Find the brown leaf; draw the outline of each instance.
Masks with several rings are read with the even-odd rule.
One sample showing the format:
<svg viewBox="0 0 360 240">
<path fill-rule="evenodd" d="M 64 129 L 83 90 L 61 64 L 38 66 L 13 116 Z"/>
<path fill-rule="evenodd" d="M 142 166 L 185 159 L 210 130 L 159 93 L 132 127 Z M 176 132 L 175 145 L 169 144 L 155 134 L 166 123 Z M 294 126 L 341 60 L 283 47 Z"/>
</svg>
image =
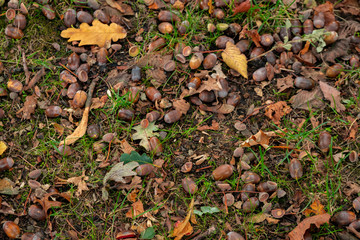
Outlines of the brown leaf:
<svg viewBox="0 0 360 240">
<path fill-rule="evenodd" d="M 87 176 L 85 176 L 85 171 L 83 171 L 82 175 L 77 177 L 73 177 L 66 180 L 68 182 L 66 183 L 71 183 L 77 186 L 78 188 L 75 194 L 78 198 L 82 193 L 82 191 L 87 191 L 89 190 L 87 186 L 86 181 L 90 178 Z"/>
<path fill-rule="evenodd" d="M 208 106 L 204 104 L 203 104 L 199 106 L 201 110 L 205 111 L 218 113 L 223 114 L 228 114 L 234 111 L 235 107 L 233 105 L 225 104 L 218 105 L 214 106 Z"/>
<path fill-rule="evenodd" d="M 182 99 L 176 99 L 178 100 L 173 100 L 173 107 L 180 112 L 185 115 L 186 115 L 186 114 L 190 108 L 190 102 L 189 104 L 186 100 Z"/>
<path fill-rule="evenodd" d="M 122 14 L 127 15 L 134 15 L 134 13 L 130 6 L 126 4 L 122 3 L 124 1 L 107 0 L 106 1 L 106 3 L 112 7 L 120 11 Z"/>
<path fill-rule="evenodd" d="M 139 215 L 144 213 L 144 209 L 143 204 L 140 199 L 139 201 L 138 199 L 138 201 L 133 203 L 131 209 L 126 213 L 126 217 L 131 218 L 135 218 L 133 217 L 139 216 Z M 144 217 L 143 214 L 142 217 Z"/>
<path fill-rule="evenodd" d="M 4 179 L 0 179 L 0 194 L 13 195 L 17 195 L 19 192 L 19 188 L 17 187 L 15 187 L 15 183 L 11 181 L 11 180 L 7 178 L 2 178 Z"/>
<path fill-rule="evenodd" d="M 292 109 L 287 105 L 285 101 L 279 101 L 279 102 L 269 105 L 265 110 L 265 116 L 274 121 L 275 124 L 280 124 L 280 121 L 283 116 L 291 112 Z"/>
<path fill-rule="evenodd" d="M 318 215 L 306 218 L 301 222 L 299 223 L 297 227 L 290 232 L 288 236 L 289 236 L 290 240 L 303 240 L 305 232 L 309 229 L 312 224 L 315 224 L 318 228 L 322 225 L 329 222 L 331 216 L 329 214 L 325 213 L 325 214 Z"/>
<path fill-rule="evenodd" d="M 286 77 L 282 78 L 278 78 L 277 81 L 277 87 L 279 90 L 279 92 L 282 92 L 289 88 L 293 88 L 294 86 L 294 80 L 292 76 L 293 75 L 287 75 Z"/>
<path fill-rule="evenodd" d="M 65 128 L 61 125 L 57 123 L 52 123 L 52 126 L 53 124 L 55 131 L 60 135 L 58 136 L 62 136 L 64 132 L 64 130 Z"/>
<path fill-rule="evenodd" d="M 253 135 L 245 141 L 239 146 L 244 147 L 250 147 L 255 146 L 260 144 L 262 146 L 266 149 L 269 147 L 270 137 L 267 135 L 261 129 L 259 132 L 254 135 Z"/>
<path fill-rule="evenodd" d="M 351 14 L 357 16 L 359 16 L 360 14 L 360 8 L 359 1 L 357 0 L 345 0 L 336 5 L 336 8 L 340 8 L 343 13 L 346 14 Z"/>
<path fill-rule="evenodd" d="M 56 196 L 61 197 L 70 202 L 71 200 L 71 198 L 69 194 L 65 193 L 61 193 L 51 192 L 53 193 L 48 193 L 44 195 L 44 197 L 40 200 L 37 199 L 36 202 L 38 202 L 43 208 L 47 216 L 47 214 L 48 210 L 53 207 L 60 207 L 62 204 L 62 202 L 49 200 L 49 197 L 52 197 L 52 200 L 54 196 Z"/>
<path fill-rule="evenodd" d="M 357 135 L 358 130 L 358 126 L 357 119 L 352 118 L 351 116 L 347 116 L 347 119 L 350 123 L 350 130 L 349 135 L 347 139 L 351 140 L 355 140 Z"/>
<path fill-rule="evenodd" d="M 320 81 L 319 84 L 322 91 L 324 95 L 325 99 L 329 100 L 331 103 L 331 107 L 336 109 L 336 111 L 340 112 L 346 110 L 345 106 L 341 103 L 340 93 L 338 90 L 324 82 Z"/>
<path fill-rule="evenodd" d="M 223 59 L 224 62 L 231 68 L 235 70 L 240 73 L 243 77 L 247 79 L 248 77 L 247 64 L 247 60 L 245 55 L 241 53 L 239 49 L 232 43 L 230 41 L 226 43 L 226 47 L 224 51 L 223 51 L 221 55 Z"/>
<path fill-rule="evenodd" d="M 214 120 L 212 120 L 212 125 L 210 126 L 206 125 L 200 126 L 196 129 L 200 131 L 209 130 L 219 130 L 220 126 L 219 128 L 219 123 Z"/>
<path fill-rule="evenodd" d="M 315 213 L 313 214 L 318 215 L 325 214 L 326 212 L 323 205 L 322 205 L 318 199 L 315 199 L 313 203 L 310 206 L 310 208 L 306 209 L 304 212 L 305 215 L 308 216 L 312 213 Z"/>
<path fill-rule="evenodd" d="M 234 11 L 233 16 L 239 13 L 246 12 L 248 12 L 250 10 L 251 6 L 250 0 L 247 0 L 243 2 L 236 6 L 235 7 L 233 10 Z"/>
<path fill-rule="evenodd" d="M 135 151 L 135 149 L 129 144 L 125 138 L 122 140 L 120 140 L 121 150 L 125 153 L 129 154 L 133 151 Z"/>
<path fill-rule="evenodd" d="M 23 114 L 22 118 L 25 119 L 29 120 L 31 118 L 31 114 L 34 114 L 35 112 L 37 101 L 33 94 L 32 96 L 27 96 L 24 105 L 23 109 L 22 107 Z"/>
<path fill-rule="evenodd" d="M 173 240 L 178 240 L 182 239 L 182 237 L 186 235 L 190 235 L 193 231 L 193 228 L 190 223 L 190 219 L 193 214 L 194 203 L 194 199 L 193 197 L 189 206 L 188 213 L 185 219 L 175 224 L 175 227 L 173 232 L 171 235 L 171 237 L 175 237 L 175 239 Z"/>
<path fill-rule="evenodd" d="M 291 103 L 293 108 L 296 109 L 300 109 L 309 110 L 313 108 L 315 108 L 320 109 L 324 107 L 324 103 L 322 102 L 323 96 L 319 87 L 315 87 L 312 91 L 301 90 L 294 96 L 290 99 L 290 103 Z"/>
<path fill-rule="evenodd" d="M 251 39 L 255 44 L 257 47 L 261 47 L 260 40 L 260 36 L 258 32 L 254 29 L 252 30 L 246 30 L 245 32 Z"/>
<path fill-rule="evenodd" d="M 108 99 L 106 95 L 100 98 L 93 98 L 91 101 L 91 105 L 90 110 L 94 109 L 98 109 L 104 107 L 106 102 Z"/>
<path fill-rule="evenodd" d="M 167 79 L 166 74 L 164 70 L 160 69 L 156 68 L 158 69 L 147 69 L 146 72 L 147 79 L 150 79 L 151 83 L 157 88 L 158 88 L 165 83 L 166 79 Z"/>
<path fill-rule="evenodd" d="M 115 42 L 126 37 L 127 34 L 125 29 L 121 26 L 115 23 L 111 23 L 110 25 L 102 24 L 99 20 L 95 19 L 92 23 L 92 27 L 86 23 L 81 23 L 79 29 L 73 28 L 69 28 L 61 32 L 61 37 L 65 38 L 69 38 L 68 42 L 75 41 L 80 41 L 79 46 L 88 45 L 97 45 L 100 47 L 104 47 L 106 43 L 111 41 L 111 40 Z"/>
<path fill-rule="evenodd" d="M 349 50 L 350 46 L 350 39 L 348 38 L 346 39 L 342 39 L 333 44 L 331 48 L 327 49 L 328 50 L 322 53 L 323 57 L 324 60 L 328 62 L 335 63 L 335 59 L 339 57 L 346 56 Z"/>
<path fill-rule="evenodd" d="M 208 76 L 208 81 L 203 81 L 201 85 L 194 94 L 196 93 L 200 93 L 205 90 L 210 91 L 215 90 L 213 91 L 221 90 L 222 88 L 220 82 L 216 79 L 209 77 Z"/>
</svg>

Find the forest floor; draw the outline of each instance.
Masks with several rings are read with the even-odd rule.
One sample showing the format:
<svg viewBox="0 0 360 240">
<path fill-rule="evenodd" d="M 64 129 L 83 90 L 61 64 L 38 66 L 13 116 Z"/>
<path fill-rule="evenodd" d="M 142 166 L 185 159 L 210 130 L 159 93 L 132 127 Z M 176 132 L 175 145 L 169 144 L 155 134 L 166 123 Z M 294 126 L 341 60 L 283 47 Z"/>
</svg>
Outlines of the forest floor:
<svg viewBox="0 0 360 240">
<path fill-rule="evenodd" d="M 360 208 L 360 170 L 359 166 L 360 140 L 358 125 L 360 114 L 360 3 L 355 0 L 336 1 L 262 0 L 200 0 L 105 0 L 23 0 L 0 0 L 0 218 L 4 231 L 0 231 L 0 239 L 16 238 L 27 239 L 324 239 L 360 239 L 360 223 L 357 219 Z M 72 28 L 79 29 L 80 22 L 90 22 L 91 31 L 70 32 Z M 100 20 L 96 30 L 92 15 Z"/>
</svg>

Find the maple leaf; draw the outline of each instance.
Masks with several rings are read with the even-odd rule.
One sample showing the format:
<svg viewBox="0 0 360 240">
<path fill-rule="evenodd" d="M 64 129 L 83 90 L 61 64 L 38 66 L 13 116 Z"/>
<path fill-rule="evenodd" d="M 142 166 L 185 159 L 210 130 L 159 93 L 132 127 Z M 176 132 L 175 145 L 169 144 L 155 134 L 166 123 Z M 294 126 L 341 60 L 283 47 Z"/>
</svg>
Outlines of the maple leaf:
<svg viewBox="0 0 360 240">
<path fill-rule="evenodd" d="M 140 145 L 144 147 L 148 152 L 150 148 L 148 139 L 151 137 L 160 135 L 157 133 L 155 133 L 153 132 L 158 130 L 158 126 L 154 124 L 156 123 L 155 122 L 151 122 L 146 128 L 144 128 L 140 125 L 137 126 L 133 128 L 136 132 L 133 136 L 132 135 L 133 140 L 141 140 L 140 143 Z"/>
<path fill-rule="evenodd" d="M 247 65 L 247 60 L 245 55 L 241 53 L 239 49 L 232 43 L 227 41 L 225 50 L 222 53 L 222 57 L 225 63 L 231 68 L 235 70 L 240 73 L 243 77 L 248 78 Z"/>
<path fill-rule="evenodd" d="M 135 162 L 130 162 L 124 165 L 123 161 L 118 163 L 119 164 L 114 165 L 110 171 L 106 174 L 103 180 L 102 197 L 103 201 L 108 199 L 108 193 L 105 186 L 108 180 L 113 180 L 116 182 L 120 182 L 125 183 L 123 176 L 124 177 L 131 176 L 135 176 L 137 172 L 131 171 L 138 166 L 139 166 L 139 163 Z"/>
<path fill-rule="evenodd" d="M 126 37 L 127 34 L 125 29 L 121 26 L 115 23 L 111 23 L 110 25 L 102 24 L 99 20 L 95 19 L 92 23 L 92 27 L 86 23 L 81 23 L 79 29 L 73 28 L 69 28 L 61 32 L 61 37 L 65 38 L 69 38 L 68 42 L 75 41 L 80 41 L 79 46 L 88 45 L 97 45 L 100 47 L 104 47 L 107 42 L 111 41 L 111 40 L 115 42 Z"/>
<path fill-rule="evenodd" d="M 313 203 L 310 205 L 310 209 L 306 209 L 304 212 L 305 215 L 308 216 L 312 213 L 314 213 L 316 215 L 325 214 L 326 212 L 323 205 L 322 205 L 318 199 L 315 199 Z"/>
<path fill-rule="evenodd" d="M 0 155 L 2 155 L 6 150 L 7 149 L 7 145 L 4 143 L 6 142 L 0 141 Z"/>
</svg>

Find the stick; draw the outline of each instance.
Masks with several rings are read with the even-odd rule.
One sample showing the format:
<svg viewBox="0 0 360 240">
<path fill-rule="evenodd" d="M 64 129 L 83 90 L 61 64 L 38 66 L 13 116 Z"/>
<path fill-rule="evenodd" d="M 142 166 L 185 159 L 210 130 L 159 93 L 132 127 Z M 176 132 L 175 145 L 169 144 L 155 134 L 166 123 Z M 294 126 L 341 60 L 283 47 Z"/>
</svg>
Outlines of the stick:
<svg viewBox="0 0 360 240">
<path fill-rule="evenodd" d="M 31 73 L 30 73 L 26 62 L 26 58 L 24 50 L 19 46 L 18 45 L 18 50 L 22 53 L 23 67 L 25 74 L 26 77 L 25 82 L 26 86 L 29 82 Z"/>
<path fill-rule="evenodd" d="M 45 68 L 43 68 L 45 67 L 41 68 L 41 70 L 36 73 L 34 77 L 29 81 L 31 82 L 28 82 L 28 85 L 24 87 L 24 89 L 25 91 L 35 86 L 35 85 L 41 78 L 41 77 L 45 75 Z"/>
</svg>

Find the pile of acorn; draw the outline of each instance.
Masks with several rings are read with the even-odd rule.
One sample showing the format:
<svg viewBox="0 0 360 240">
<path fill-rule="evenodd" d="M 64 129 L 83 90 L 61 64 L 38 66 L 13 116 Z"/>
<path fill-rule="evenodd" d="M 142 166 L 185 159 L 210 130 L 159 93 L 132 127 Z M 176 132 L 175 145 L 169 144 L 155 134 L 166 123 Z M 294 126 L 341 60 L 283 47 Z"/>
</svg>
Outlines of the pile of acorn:
<svg viewBox="0 0 360 240">
<path fill-rule="evenodd" d="M 24 3 L 19 4 L 18 0 L 10 0 L 8 3 L 8 9 L 6 12 L 6 17 L 9 22 L 13 22 L 5 28 L 5 35 L 14 39 L 19 39 L 23 37 L 24 35 L 23 31 L 25 28 L 27 23 L 26 16 L 28 13 L 28 11 Z"/>
</svg>

